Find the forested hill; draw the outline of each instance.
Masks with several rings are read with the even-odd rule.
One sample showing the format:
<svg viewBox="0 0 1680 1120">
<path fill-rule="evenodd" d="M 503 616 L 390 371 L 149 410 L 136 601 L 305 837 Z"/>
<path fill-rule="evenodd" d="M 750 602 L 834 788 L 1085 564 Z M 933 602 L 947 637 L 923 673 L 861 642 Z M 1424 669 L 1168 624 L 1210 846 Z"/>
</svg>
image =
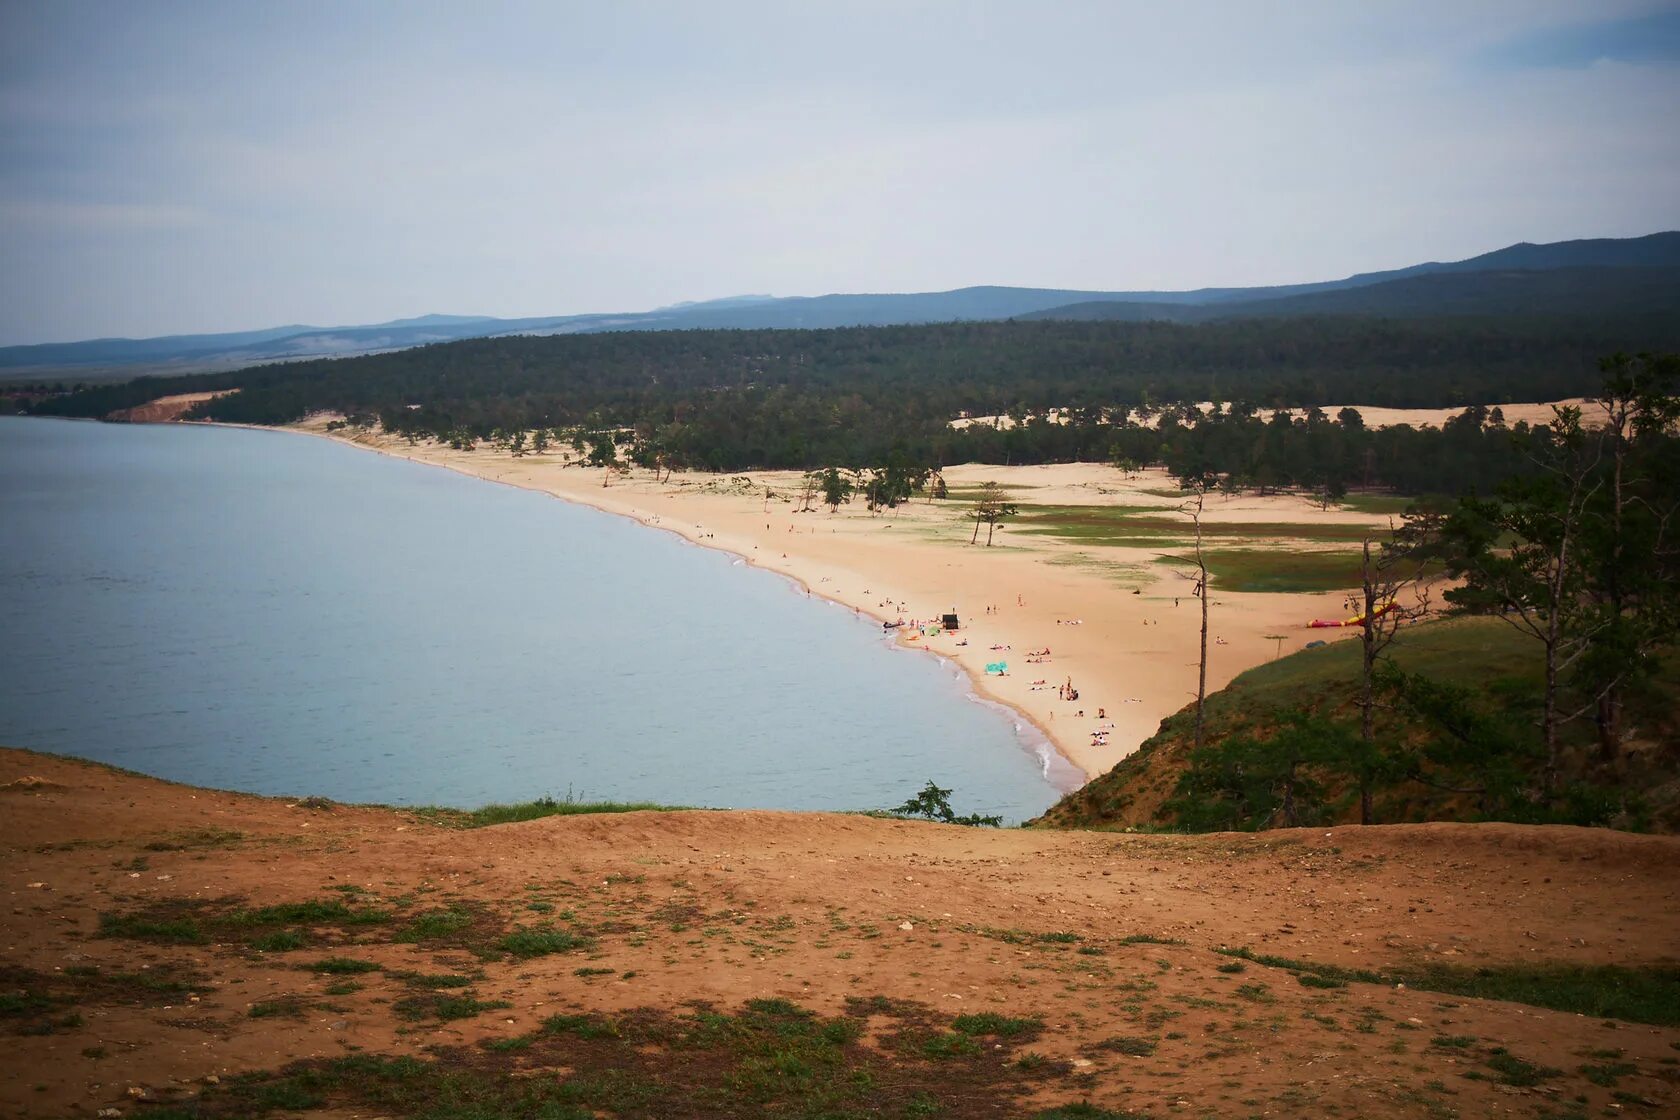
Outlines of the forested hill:
<svg viewBox="0 0 1680 1120">
<path fill-rule="evenodd" d="M 1650 311 L 1679 314 L 1674 278 L 1611 276 L 1611 270 L 1680 270 L 1680 232 L 1671 231 L 1634 238 L 1581 240 L 1543 244 L 1522 243 L 1459 261 L 1426 263 L 1323 281 L 1263 287 L 1206 287 L 1189 290 L 1082 291 L 1000 286 L 973 286 L 938 292 L 819 295 L 812 297 L 748 296 L 679 304 L 647 311 L 505 319 L 479 316 L 430 315 L 370 325 L 330 327 L 292 326 L 251 332 L 142 339 L 109 339 L 0 348 L 0 370 L 32 371 L 34 376 L 72 370 L 82 379 L 109 379 L 128 367 L 137 372 L 168 373 L 231 368 L 279 358 L 333 357 L 461 339 L 531 333 L 591 333 L 629 330 L 794 329 L 895 325 L 1027 317 L 1201 320 L 1246 315 L 1369 314 L 1402 317 L 1447 314 L 1572 315 Z M 1453 284 L 1396 285 L 1398 280 L 1457 275 Z M 1574 271 L 1574 279 L 1514 283 L 1555 271 Z M 1372 289 L 1355 298 L 1315 298 Z"/>
<path fill-rule="evenodd" d="M 1541 270 L 1450 271 L 1413 275 L 1374 284 L 1255 299 L 1239 299 L 1197 304 L 1099 300 L 1082 302 L 1023 315 L 1026 319 L 1063 319 L 1200 322 L 1232 318 L 1349 314 L 1392 317 L 1467 316 L 1623 316 L 1680 317 L 1680 267 L 1576 267 Z"/>
<path fill-rule="evenodd" d="M 1437 406 L 1557 399 L 1596 390 L 1599 359 L 1613 352 L 1680 349 L 1680 322 L 1636 319 L 1551 322 L 1457 319 L 1404 322 L 1330 317 L 1211 323 L 1009 322 L 801 331 L 644 332 L 471 340 L 361 358 L 277 364 L 221 374 L 133 381 L 37 400 L 37 414 L 99 417 L 165 394 L 236 388 L 241 391 L 200 405 L 199 417 L 278 425 L 324 409 L 381 420 L 390 431 L 454 440 L 536 429 L 634 429 L 638 441 L 680 465 L 715 469 L 863 465 L 896 455 L 927 464 L 967 461 L 1046 461 L 1111 457 L 1117 444 L 1106 410 L 1175 401 L 1246 401 L 1260 407 L 1341 404 Z M 1011 432 L 949 427 L 958 414 L 1038 413 L 1053 407 L 1075 409 L 1068 425 L 1031 424 Z"/>
</svg>

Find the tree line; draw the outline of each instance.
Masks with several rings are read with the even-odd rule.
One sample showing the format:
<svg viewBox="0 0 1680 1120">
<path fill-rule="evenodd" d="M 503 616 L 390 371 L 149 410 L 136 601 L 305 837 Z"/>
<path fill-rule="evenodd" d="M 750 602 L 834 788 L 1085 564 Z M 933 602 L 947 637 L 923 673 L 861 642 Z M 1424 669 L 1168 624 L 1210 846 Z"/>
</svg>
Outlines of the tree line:
<svg viewBox="0 0 1680 1120">
<path fill-rule="evenodd" d="M 466 340 L 380 355 L 268 365 L 238 371 L 94 386 L 32 404 L 40 414 L 100 416 L 167 394 L 234 388 L 241 390 L 197 407 L 197 418 L 278 425 L 323 409 L 375 418 L 386 430 L 420 439 L 480 441 L 515 432 L 628 432 L 646 455 L 672 467 L 722 471 L 877 466 L 895 456 L 928 468 L 960 462 L 1023 463 L 1124 459 L 1172 465 L 1201 452 L 1220 455 L 1222 472 L 1252 475 L 1256 485 L 1298 485 L 1314 470 L 1255 442 L 1235 421 L 1271 417 L 1272 409 L 1344 403 L 1445 406 L 1577 396 L 1591 388 L 1598 354 L 1652 343 L 1653 326 L 1645 320 L 1544 323 L 1515 319 L 1391 320 L 1327 317 L 1209 323 L 996 322 L 810 330 L 639 332 Z M 1434 489 L 1411 468 L 1443 448 L 1421 447 L 1398 435 L 1351 435 L 1339 451 L 1348 483 Z M 1204 400 L 1241 402 L 1209 425 L 1191 416 L 1159 433 L 1114 419 L 1132 409 Z M 1004 431 L 980 424 L 957 430 L 949 422 L 962 415 L 1009 415 L 1021 421 Z M 1258 460 L 1238 469 L 1232 438 L 1248 440 L 1239 453 Z M 1066 409 L 1066 424 L 1040 419 L 1051 408 Z"/>
<path fill-rule="evenodd" d="M 1669 669 L 1680 630 L 1680 359 L 1673 355 L 1618 356 L 1603 362 L 1600 392 L 1586 408 L 1559 408 L 1551 424 L 1511 438 L 1530 469 L 1442 509 L 1415 508 L 1374 554 L 1368 544 L 1362 591 L 1361 665 L 1351 713 L 1297 706 L 1273 714 L 1273 726 L 1239 731 L 1207 745 L 1196 740 L 1165 815 L 1187 830 L 1307 825 L 1338 818 L 1338 798 L 1358 794 L 1361 822 L 1374 822 L 1377 795 L 1431 794 L 1457 800 L 1475 818 L 1648 825 L 1650 811 L 1630 782 L 1625 746 L 1633 738 L 1659 742 L 1656 771 L 1673 780 L 1673 674 Z M 1388 655 L 1416 601 L 1408 595 L 1433 571 L 1453 578 L 1443 597 L 1452 612 L 1500 619 L 1526 640 L 1531 673 L 1476 685 L 1399 668 Z"/>
</svg>

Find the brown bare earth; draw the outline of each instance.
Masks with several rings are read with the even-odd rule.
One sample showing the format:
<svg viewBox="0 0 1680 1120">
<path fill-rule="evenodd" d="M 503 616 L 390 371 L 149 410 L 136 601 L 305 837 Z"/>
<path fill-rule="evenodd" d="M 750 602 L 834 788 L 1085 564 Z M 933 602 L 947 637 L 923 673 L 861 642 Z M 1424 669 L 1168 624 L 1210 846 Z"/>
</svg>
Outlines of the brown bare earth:
<svg viewBox="0 0 1680 1120">
<path fill-rule="evenodd" d="M 412 1055 L 429 1064 L 389 1067 L 417 1079 L 435 1064 L 492 1073 L 494 1084 L 614 1094 L 599 1116 L 760 1115 L 778 1086 L 822 1076 L 785 1055 L 729 1066 L 713 1091 L 661 1097 L 661 1084 L 701 1077 L 733 1052 L 694 1024 L 767 1022 L 786 1035 L 804 1022 L 780 1000 L 862 1033 L 834 1049 L 851 1070 L 845 1091 L 879 1096 L 882 1115 L 1023 1116 L 1070 1102 L 1149 1116 L 1672 1116 L 1680 1113 L 1680 1029 L 1371 982 L 1309 987 L 1296 971 L 1218 954 L 1221 947 L 1380 972 L 1441 966 L 1640 965 L 1680 960 L 1680 839 L 1552 827 L 1441 824 L 1186 837 L 984 830 L 826 814 L 683 812 L 559 817 L 476 830 L 454 830 L 410 812 L 275 800 L 183 787 L 53 756 L 0 750 L 0 834 L 7 905 L 0 919 L 0 1114 L 27 1116 L 164 1115 L 198 1097 L 206 1115 L 229 1115 L 240 1074 L 307 1059 Z M 318 1116 L 406 1115 L 400 1097 L 347 1099 L 322 1088 Z M 989 1012 L 1025 1027 L 951 1032 L 958 1016 Z M 569 934 L 544 955 L 521 955 L 519 930 Z M 281 1116 L 315 1107 L 271 1090 Z"/>
<path fill-rule="evenodd" d="M 222 390 L 218 391 L 181 394 L 161 397 L 137 406 L 114 413 L 107 419 L 135 423 L 160 423 L 178 420 L 193 406 L 206 400 L 212 399 L 237 390 Z"/>
</svg>

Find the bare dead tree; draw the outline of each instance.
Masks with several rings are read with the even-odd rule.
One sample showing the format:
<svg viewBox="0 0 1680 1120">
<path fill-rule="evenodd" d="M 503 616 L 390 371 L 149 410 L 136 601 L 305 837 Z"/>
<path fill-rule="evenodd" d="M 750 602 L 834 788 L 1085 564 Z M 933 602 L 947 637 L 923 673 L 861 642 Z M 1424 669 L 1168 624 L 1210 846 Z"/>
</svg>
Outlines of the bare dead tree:
<svg viewBox="0 0 1680 1120">
<path fill-rule="evenodd" d="M 811 512 L 820 487 L 821 472 L 807 472 L 803 479 L 797 512 Z"/>
<path fill-rule="evenodd" d="M 1193 594 L 1198 598 L 1201 607 L 1199 669 L 1194 728 L 1194 747 L 1199 750 L 1203 743 L 1208 654 L 1209 610 L 1208 575 L 1203 547 L 1202 516 L 1207 490 L 1206 480 L 1198 480 L 1194 483 L 1195 497 L 1181 507 L 1180 512 L 1189 517 L 1194 527 L 1196 574 L 1192 577 L 1195 581 Z"/>
</svg>

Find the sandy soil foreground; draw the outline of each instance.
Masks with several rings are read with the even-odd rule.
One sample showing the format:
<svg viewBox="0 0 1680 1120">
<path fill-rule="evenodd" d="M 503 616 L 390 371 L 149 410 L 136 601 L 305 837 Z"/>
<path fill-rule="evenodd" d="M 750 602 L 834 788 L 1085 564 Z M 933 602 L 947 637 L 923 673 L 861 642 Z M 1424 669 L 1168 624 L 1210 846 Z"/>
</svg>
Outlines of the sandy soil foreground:
<svg viewBox="0 0 1680 1120">
<path fill-rule="evenodd" d="M 177 786 L 73 760 L 0 749 L 0 997 L 0 1115 L 133 1117 L 294 1059 L 403 1054 L 488 1062 L 502 1039 L 515 1075 L 567 1078 L 589 1046 L 572 1035 L 512 1049 L 562 1012 L 630 1023 L 642 1010 L 691 1014 L 698 1000 L 729 1014 L 751 999 L 785 999 L 821 1015 L 866 1015 L 857 1062 L 885 1055 L 963 1101 L 938 1115 L 1005 1116 L 1079 1100 L 1156 1116 L 1671 1116 L 1680 1114 L 1680 1031 L 1368 982 L 1310 988 L 1292 971 L 1219 955 L 1222 946 L 1371 970 L 1435 964 L 1639 964 L 1680 958 L 1680 838 L 1493 824 L 1400 826 L 1186 837 L 976 830 L 826 814 L 715 812 L 555 818 L 473 831 L 449 830 L 399 811 L 295 803 Z M 986 1012 L 1041 1021 L 1029 1043 L 986 1040 L 980 1052 L 944 1058 L 906 1057 L 889 1033 L 907 1018 L 942 1032 L 958 1015 Z M 374 918 L 357 924 L 297 912 L 288 942 L 250 917 L 263 907 L 341 902 Z M 563 928 L 589 940 L 526 960 L 493 950 L 511 930 Z M 1017 1070 L 1030 1052 L 1033 1075 L 983 1092 L 970 1083 L 988 1069 Z M 439 976 L 468 985 L 443 994 L 481 1001 L 459 1019 L 443 1018 Z M 201 943 L 166 944 L 171 921 L 208 930 Z M 1517 1060 L 1544 1072 L 1534 1079 L 1507 1076 Z M 366 970 L 313 971 L 326 958 Z M 471 917 L 458 929 L 436 921 L 448 912 Z"/>
<path fill-rule="evenodd" d="M 569 464 L 562 451 L 519 457 L 485 446 L 466 452 L 371 432 L 349 436 L 341 429 L 332 439 L 581 502 L 740 556 L 750 564 L 791 577 L 809 591 L 886 622 L 932 620 L 953 609 L 962 619 L 959 633 L 900 638 L 955 662 L 971 676 L 978 691 L 1019 711 L 1045 734 L 1076 772 L 1060 775 L 1065 786 L 1105 772 L 1155 732 L 1162 720 L 1195 698 L 1200 614 L 1184 570 L 1159 563 L 1159 549 L 1097 546 L 1026 532 L 1006 521 L 998 528 L 992 548 L 973 543 L 972 498 L 914 502 L 872 516 L 861 502 L 798 513 L 801 474 L 757 471 L 733 476 L 679 473 L 660 481 L 641 468 L 624 475 Z M 1341 632 L 1305 629 L 1310 619 L 1346 617 L 1342 594 L 1242 594 L 1214 588 L 1207 688 L 1214 692 L 1247 668 Z M 1102 464 L 1068 464 L 1024 467 L 957 466 L 943 472 L 952 490 L 966 495 L 987 479 L 1008 486 L 1017 501 L 1038 506 L 1127 506 L 1156 510 L 1188 532 L 1182 499 L 1163 471 L 1129 476 Z M 1378 537 L 1387 531 L 1388 517 L 1335 508 L 1325 511 L 1303 496 L 1208 496 L 1205 515 L 1208 525 L 1255 526 L 1255 536 L 1218 547 L 1357 549 L 1293 538 L 1332 526 L 1368 527 Z M 325 416 L 302 422 L 297 430 L 327 436 Z M 1060 688 L 1071 680 L 1079 698 L 1064 700 Z M 1006 661 L 1007 675 L 988 674 L 987 665 Z"/>
</svg>

